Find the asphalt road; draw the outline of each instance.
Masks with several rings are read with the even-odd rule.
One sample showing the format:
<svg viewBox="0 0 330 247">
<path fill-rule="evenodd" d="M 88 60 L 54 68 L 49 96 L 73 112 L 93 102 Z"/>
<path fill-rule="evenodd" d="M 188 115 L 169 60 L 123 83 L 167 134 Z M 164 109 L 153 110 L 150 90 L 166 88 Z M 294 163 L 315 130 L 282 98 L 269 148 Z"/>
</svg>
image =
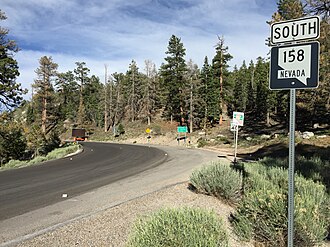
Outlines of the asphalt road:
<svg viewBox="0 0 330 247">
<path fill-rule="evenodd" d="M 161 164 L 166 160 L 165 152 L 157 148 L 142 146 L 98 143 L 87 142 L 83 143 L 84 151 L 78 155 L 48 162 L 44 164 L 35 166 L 5 171 L 0 172 L 0 221 L 14 217 L 39 208 L 59 202 L 63 200 L 63 194 L 68 194 L 70 198 L 122 179 L 139 173 Z"/>
</svg>

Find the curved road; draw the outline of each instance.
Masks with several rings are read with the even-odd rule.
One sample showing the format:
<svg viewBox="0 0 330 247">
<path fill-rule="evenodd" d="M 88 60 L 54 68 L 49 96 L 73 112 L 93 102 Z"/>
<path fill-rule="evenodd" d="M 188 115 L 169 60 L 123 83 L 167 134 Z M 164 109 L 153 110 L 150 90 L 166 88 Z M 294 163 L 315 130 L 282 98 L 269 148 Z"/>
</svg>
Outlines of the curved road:
<svg viewBox="0 0 330 247">
<path fill-rule="evenodd" d="M 84 151 L 78 155 L 48 162 L 42 165 L 5 171 L 0 172 L 0 221 L 58 202 L 63 200 L 62 195 L 67 194 L 72 197 L 102 186 L 139 173 L 150 168 L 158 165 L 165 161 L 166 157 L 164 151 L 154 148 L 150 148 L 142 146 L 113 144 L 97 143 L 87 142 L 83 143 Z"/>
<path fill-rule="evenodd" d="M 164 188 L 171 185 L 183 182 L 188 180 L 192 170 L 207 162 L 220 159 L 217 153 L 198 149 L 189 149 L 179 146 L 155 146 L 158 148 L 138 145 L 99 143 L 86 142 L 82 153 L 71 157 L 49 162 L 38 166 L 0 172 L 0 247 L 16 246 L 23 241 L 51 231 L 61 226 L 85 217 L 93 215 Z M 68 197 L 62 198 L 62 194 L 68 194 Z"/>
</svg>

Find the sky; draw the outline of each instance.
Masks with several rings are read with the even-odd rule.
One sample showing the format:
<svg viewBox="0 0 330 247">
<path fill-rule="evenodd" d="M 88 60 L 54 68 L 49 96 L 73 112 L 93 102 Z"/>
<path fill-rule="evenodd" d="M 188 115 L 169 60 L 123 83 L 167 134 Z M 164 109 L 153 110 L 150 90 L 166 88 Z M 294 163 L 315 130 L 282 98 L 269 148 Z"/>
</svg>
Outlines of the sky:
<svg viewBox="0 0 330 247">
<path fill-rule="evenodd" d="M 39 59 L 43 56 L 50 56 L 59 65 L 58 72 L 73 71 L 76 66 L 74 62 L 85 62 L 87 67 L 91 70 L 90 75 L 96 75 L 104 82 L 105 63 L 108 68 L 108 75 L 117 72 L 126 72 L 133 58 L 137 63 L 140 72 L 144 72 L 145 60 L 151 60 L 159 68 L 165 57 L 169 40 L 172 34 L 180 38 L 186 50 L 186 60 L 191 60 L 201 68 L 206 55 L 211 60 L 215 54 L 215 46 L 218 41 L 218 36 L 223 36 L 229 53 L 234 57 L 229 63 L 232 69 L 234 65 L 240 67 L 244 59 L 247 64 L 258 57 L 267 57 L 270 49 L 265 44 L 265 39 L 270 35 L 270 26 L 266 23 L 277 9 L 276 0 L 13 0 L 1 0 L 0 9 L 7 15 L 7 20 L 0 22 L 1 27 L 9 28 L 9 38 L 16 41 L 21 51 L 14 55 L 19 65 L 20 75 L 17 81 L 30 91 L 31 85 L 36 77 L 35 71 L 39 66 Z M 30 96 L 29 92 L 26 97 Z"/>
</svg>

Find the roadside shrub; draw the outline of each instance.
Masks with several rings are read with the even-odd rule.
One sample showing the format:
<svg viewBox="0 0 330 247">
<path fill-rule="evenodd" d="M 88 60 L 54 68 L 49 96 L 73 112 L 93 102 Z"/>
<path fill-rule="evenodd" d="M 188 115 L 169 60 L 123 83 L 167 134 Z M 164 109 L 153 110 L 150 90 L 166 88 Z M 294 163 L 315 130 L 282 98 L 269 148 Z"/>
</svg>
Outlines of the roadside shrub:
<svg viewBox="0 0 330 247">
<path fill-rule="evenodd" d="M 233 217 L 233 224 L 235 233 L 243 240 L 253 240 L 263 243 L 267 246 L 286 246 L 287 232 L 287 201 L 288 179 L 287 170 L 278 167 L 272 168 L 266 167 L 259 163 L 253 164 L 244 164 L 246 176 L 244 181 L 245 187 L 245 193 Z M 295 202 L 294 223 L 295 227 L 294 240 L 296 246 L 313 246 L 321 242 L 327 236 L 327 227 L 329 219 L 328 205 L 329 199 L 324 185 L 306 179 L 299 175 L 295 175 Z"/>
<path fill-rule="evenodd" d="M 26 162 L 18 160 L 11 160 L 3 166 L 0 168 L 4 169 L 8 169 L 18 167 L 23 165 L 27 163 Z"/>
<path fill-rule="evenodd" d="M 50 160 L 62 158 L 66 156 L 68 154 L 73 153 L 78 150 L 79 150 L 80 146 L 81 145 L 70 145 L 68 146 L 56 149 L 47 154 L 46 159 L 46 160 Z"/>
<path fill-rule="evenodd" d="M 49 160 L 57 159 L 62 158 L 71 153 L 73 153 L 80 149 L 81 147 L 80 145 L 72 144 L 68 144 L 70 145 L 60 148 L 56 149 L 48 153 L 47 156 L 38 156 L 33 159 L 29 161 L 10 160 L 10 161 L 0 168 L 3 169 L 8 169 L 38 164 Z"/>
<path fill-rule="evenodd" d="M 182 208 L 180 209 L 163 209 L 145 218 L 139 219 L 135 224 L 127 245 L 129 247 L 162 247 L 166 246 L 185 247 L 202 247 L 228 247 L 228 237 L 222 221 L 215 213 L 195 208 Z"/>
<path fill-rule="evenodd" d="M 162 133 L 162 131 L 161 126 L 157 125 L 156 125 L 152 127 L 152 133 L 155 135 L 161 135 Z"/>
<path fill-rule="evenodd" d="M 120 123 L 117 128 L 117 131 L 119 135 L 121 135 L 125 134 L 124 126 Z"/>
<path fill-rule="evenodd" d="M 206 138 L 199 138 L 197 141 L 197 147 L 200 148 L 206 146 L 208 144 L 207 140 L 204 139 Z"/>
<path fill-rule="evenodd" d="M 215 196 L 216 197 L 225 199 L 233 202 L 237 201 L 240 196 L 240 192 L 242 187 L 242 177 L 241 173 L 231 168 L 229 164 L 219 161 L 217 162 L 213 162 L 209 165 L 203 167 L 197 170 L 193 171 L 190 177 L 190 181 L 191 185 L 195 187 L 197 192 Z"/>
<path fill-rule="evenodd" d="M 38 156 L 36 157 L 27 163 L 29 165 L 33 165 L 41 163 L 48 160 L 46 158 L 45 156 Z"/>
<path fill-rule="evenodd" d="M 327 188 L 327 191 L 330 192 L 330 173 L 328 172 L 330 169 L 330 164 L 329 160 L 322 160 L 319 156 L 315 156 L 308 158 L 302 156 L 298 156 L 295 162 L 295 171 L 303 176 L 308 179 L 311 179 L 315 182 L 320 182 L 324 183 Z M 281 167 L 288 168 L 288 159 L 268 158 L 263 158 L 260 162 L 268 167 Z"/>
</svg>

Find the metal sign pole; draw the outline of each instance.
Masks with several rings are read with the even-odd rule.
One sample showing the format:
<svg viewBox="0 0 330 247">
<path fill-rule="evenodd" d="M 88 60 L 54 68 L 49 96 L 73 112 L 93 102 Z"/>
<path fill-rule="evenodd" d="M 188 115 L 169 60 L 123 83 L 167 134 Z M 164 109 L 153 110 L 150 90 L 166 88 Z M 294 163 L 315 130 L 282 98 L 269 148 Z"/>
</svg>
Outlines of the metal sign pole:
<svg viewBox="0 0 330 247">
<path fill-rule="evenodd" d="M 287 246 L 289 247 L 293 247 L 294 231 L 294 175 L 295 153 L 295 117 L 296 95 L 296 89 L 290 89 L 290 122 L 289 131 L 290 135 L 289 150 L 289 158 L 288 181 L 288 234 L 288 240 L 287 238 L 288 243 Z"/>
<path fill-rule="evenodd" d="M 237 142 L 238 138 L 238 125 L 235 125 L 235 139 L 234 137 L 235 141 L 235 146 L 234 159 L 234 163 L 238 162 L 237 161 L 237 146 L 238 140 Z"/>
</svg>

